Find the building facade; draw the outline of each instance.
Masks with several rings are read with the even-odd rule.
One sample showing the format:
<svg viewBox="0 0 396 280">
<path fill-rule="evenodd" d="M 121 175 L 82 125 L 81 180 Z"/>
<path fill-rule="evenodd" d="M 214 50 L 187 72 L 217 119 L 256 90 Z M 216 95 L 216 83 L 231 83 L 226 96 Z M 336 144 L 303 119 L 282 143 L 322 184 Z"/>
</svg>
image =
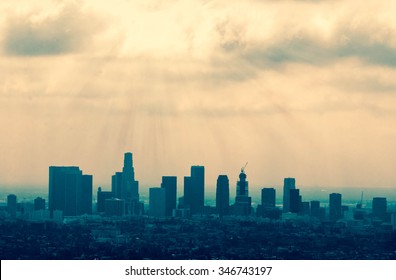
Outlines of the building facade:
<svg viewBox="0 0 396 280">
<path fill-rule="evenodd" d="M 168 216 L 172 216 L 174 208 L 175 210 L 176 208 L 177 194 L 177 177 L 175 176 L 163 176 L 162 179 L 161 188 L 165 189 L 165 205 L 166 203 L 165 210 L 165 215 Z"/>
<path fill-rule="evenodd" d="M 229 214 L 229 180 L 227 176 L 228 175 L 219 175 L 217 180 L 216 191 L 216 211 L 219 215 L 220 216 L 224 216 Z"/>
<path fill-rule="evenodd" d="M 290 212 L 290 190 L 296 188 L 295 185 L 295 178 L 284 178 L 283 197 L 283 212 L 288 213 L 286 212 Z"/>
</svg>

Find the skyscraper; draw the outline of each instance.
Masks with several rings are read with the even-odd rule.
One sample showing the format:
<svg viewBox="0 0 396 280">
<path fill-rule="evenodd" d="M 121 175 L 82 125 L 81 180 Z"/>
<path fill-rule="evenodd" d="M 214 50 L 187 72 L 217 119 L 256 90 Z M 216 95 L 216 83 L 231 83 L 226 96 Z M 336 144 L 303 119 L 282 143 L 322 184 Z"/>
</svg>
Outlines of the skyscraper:
<svg viewBox="0 0 396 280">
<path fill-rule="evenodd" d="M 387 220 L 387 199 L 384 197 L 374 197 L 372 201 L 372 215 L 374 219 L 379 219 L 383 221 Z"/>
<path fill-rule="evenodd" d="M 38 198 L 34 199 L 34 210 L 45 210 L 45 199 L 44 199 L 40 197 L 36 197 Z"/>
<path fill-rule="evenodd" d="M 291 189 L 295 189 L 295 178 L 286 178 L 284 179 L 283 196 L 283 212 L 289 212 L 290 210 L 290 191 Z"/>
<path fill-rule="evenodd" d="M 58 210 L 63 211 L 63 216 L 73 216 L 91 213 L 92 205 L 92 175 L 83 175 L 79 167 L 71 166 L 66 167 L 64 166 L 49 166 L 49 209 L 52 215 L 53 211 Z"/>
<path fill-rule="evenodd" d="M 300 211 L 301 201 L 300 190 L 298 189 L 290 189 L 289 192 L 289 203 L 290 201 L 289 208 L 289 212 L 294 213 L 299 213 Z"/>
<path fill-rule="evenodd" d="M 17 206 L 17 196 L 13 194 L 9 194 L 7 197 L 7 210 L 11 218 L 15 219 L 16 218 Z"/>
<path fill-rule="evenodd" d="M 122 172 L 116 172 L 112 177 L 112 192 L 114 196 L 114 197 L 118 198 L 122 197 Z"/>
<path fill-rule="evenodd" d="M 229 180 L 227 176 L 228 175 L 219 175 L 217 180 L 216 193 L 216 207 L 217 213 L 221 216 L 228 215 L 229 213 Z"/>
<path fill-rule="evenodd" d="M 329 196 L 329 215 L 330 221 L 335 222 L 340 219 L 342 218 L 342 195 L 338 193 L 331 193 Z"/>
<path fill-rule="evenodd" d="M 108 191 L 102 191 L 102 189 L 103 188 L 99 187 L 97 193 L 97 211 L 98 213 L 102 213 L 105 212 L 105 203 L 106 199 L 110 199 L 114 197 L 113 193 Z"/>
<path fill-rule="evenodd" d="M 261 204 L 263 208 L 263 209 L 274 208 L 275 208 L 276 194 L 276 190 L 273 188 L 263 188 L 261 191 Z"/>
<path fill-rule="evenodd" d="M 166 189 L 164 188 L 150 188 L 149 191 L 149 214 L 150 216 L 159 217 L 164 217 L 166 214 Z"/>
<path fill-rule="evenodd" d="M 77 196 L 80 200 L 78 204 L 79 206 L 78 212 L 84 214 L 92 214 L 92 203 L 93 183 L 93 176 L 91 175 L 82 175 L 82 180 L 81 193 Z"/>
<path fill-rule="evenodd" d="M 320 201 L 311 201 L 310 204 L 310 215 L 313 217 L 320 219 Z"/>
<path fill-rule="evenodd" d="M 191 204 L 194 199 L 192 187 L 192 180 L 190 176 L 185 176 L 184 179 L 184 187 L 183 192 L 184 190 L 184 195 L 182 199 L 182 204 L 180 200 L 179 202 L 179 206 L 183 206 L 181 207 L 191 209 Z"/>
<path fill-rule="evenodd" d="M 204 208 L 204 166 L 191 166 L 191 177 L 184 177 L 184 204 L 185 208 L 189 208 L 192 215 L 197 214 L 203 214 Z"/>
<path fill-rule="evenodd" d="M 240 173 L 239 176 L 239 181 L 237 181 L 235 203 L 233 206 L 233 214 L 238 215 L 246 216 L 251 214 L 251 197 L 248 196 L 248 182 L 246 179 L 247 177 L 245 173 L 244 168 L 242 168 Z"/>
<path fill-rule="evenodd" d="M 109 199 L 105 199 L 105 215 L 110 216 L 124 216 L 125 214 L 125 201 L 124 199 L 112 198 L 107 198 Z"/>
<path fill-rule="evenodd" d="M 175 176 L 163 176 L 162 179 L 161 188 L 165 189 L 165 202 L 166 206 L 165 213 L 166 216 L 172 216 L 173 210 L 174 209 L 176 209 L 177 191 L 177 177 Z"/>
<path fill-rule="evenodd" d="M 112 191 L 115 197 L 116 198 L 125 200 L 125 214 L 130 215 L 140 214 L 139 191 L 139 182 L 135 178 L 135 174 L 133 164 L 133 160 L 132 153 L 128 152 L 124 154 L 124 164 L 122 172 L 116 172 L 112 177 Z"/>
</svg>

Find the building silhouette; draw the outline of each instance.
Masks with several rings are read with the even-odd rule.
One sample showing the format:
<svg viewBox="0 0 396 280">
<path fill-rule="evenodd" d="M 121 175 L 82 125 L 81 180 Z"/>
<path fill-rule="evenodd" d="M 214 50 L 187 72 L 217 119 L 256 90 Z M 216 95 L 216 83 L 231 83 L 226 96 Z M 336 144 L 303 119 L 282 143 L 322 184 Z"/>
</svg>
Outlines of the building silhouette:
<svg viewBox="0 0 396 280">
<path fill-rule="evenodd" d="M 142 206 L 139 200 L 139 182 L 135 178 L 135 174 L 133 164 L 133 160 L 132 153 L 128 152 L 124 154 L 124 163 L 122 172 L 116 172 L 112 177 L 112 190 L 114 197 L 119 199 L 123 199 L 125 203 L 125 215 L 138 215 L 142 213 Z"/>
<path fill-rule="evenodd" d="M 77 198 L 81 200 L 78 203 L 78 212 L 81 214 L 92 214 L 92 204 L 93 184 L 93 176 L 91 175 L 82 175 L 82 183 L 81 194 L 78 194 Z"/>
<path fill-rule="evenodd" d="M 237 181 L 236 192 L 235 202 L 233 206 L 233 214 L 236 215 L 246 216 L 251 214 L 251 197 L 249 197 L 248 192 L 248 185 L 247 176 L 244 170 L 244 168 L 242 168 L 240 173 L 239 176 L 239 181 Z"/>
<path fill-rule="evenodd" d="M 310 216 L 310 202 L 301 202 L 300 205 L 299 214 L 306 216 Z"/>
<path fill-rule="evenodd" d="M 38 198 L 34 199 L 34 210 L 36 211 L 41 210 L 45 210 L 45 199 L 44 199 L 40 197 L 36 197 Z"/>
<path fill-rule="evenodd" d="M 268 209 L 275 208 L 276 196 L 276 190 L 273 188 L 262 188 L 261 193 L 261 204 L 263 208 L 264 209 Z"/>
<path fill-rule="evenodd" d="M 172 216 L 173 210 L 176 209 L 177 191 L 177 177 L 175 176 L 163 176 L 162 179 L 161 188 L 165 189 L 165 215 L 168 216 Z"/>
<path fill-rule="evenodd" d="M 114 196 L 114 197 L 119 198 L 123 197 L 122 196 L 122 177 L 123 173 L 121 172 L 114 172 L 116 173 L 112 176 L 111 183 L 111 189 Z"/>
<path fill-rule="evenodd" d="M 191 215 L 198 214 L 203 214 L 204 212 L 204 171 L 204 166 L 191 166 L 191 177 L 184 177 L 184 207 L 190 209 Z"/>
<path fill-rule="evenodd" d="M 374 197 L 372 200 L 372 215 L 374 219 L 378 219 L 384 221 L 388 220 L 387 219 L 387 199 L 384 197 Z"/>
<path fill-rule="evenodd" d="M 335 222 L 343 217 L 342 208 L 342 195 L 338 193 L 331 193 L 329 196 L 329 215 L 330 221 Z"/>
<path fill-rule="evenodd" d="M 53 211 L 58 210 L 62 211 L 64 216 L 73 216 L 92 213 L 92 175 L 83 175 L 79 167 L 71 166 L 49 166 L 49 208 L 52 218 Z"/>
<path fill-rule="evenodd" d="M 313 217 L 320 219 L 320 201 L 318 201 L 314 200 L 316 201 L 311 201 L 310 204 L 310 215 Z"/>
<path fill-rule="evenodd" d="M 290 211 L 290 191 L 291 189 L 295 189 L 295 178 L 284 178 L 283 197 L 283 212 L 285 212 L 286 213 Z"/>
<path fill-rule="evenodd" d="M 276 207 L 276 190 L 273 188 L 262 188 L 261 193 L 261 204 L 258 205 L 257 208 L 256 212 L 257 216 L 268 218 L 272 220 L 280 218 L 282 213 L 281 210 Z"/>
<path fill-rule="evenodd" d="M 110 199 L 105 199 L 105 215 L 108 216 L 124 216 L 125 214 L 125 200 L 116 198 L 108 198 Z"/>
<path fill-rule="evenodd" d="M 102 189 L 103 188 L 99 187 L 97 193 L 97 210 L 95 210 L 99 213 L 101 213 L 105 212 L 105 203 L 106 199 L 109 199 L 114 197 L 113 192 L 109 191 L 102 191 Z"/>
<path fill-rule="evenodd" d="M 299 189 L 290 189 L 289 192 L 289 212 L 294 213 L 300 213 L 301 207 L 301 203 L 302 203 Z"/>
<path fill-rule="evenodd" d="M 227 176 L 228 175 L 219 175 L 217 180 L 216 191 L 216 211 L 219 215 L 221 217 L 229 214 L 229 180 Z"/>
<path fill-rule="evenodd" d="M 17 206 L 17 196 L 13 194 L 9 194 L 7 197 L 7 211 L 12 219 L 14 219 L 16 218 Z"/>
<path fill-rule="evenodd" d="M 166 189 L 164 188 L 150 188 L 149 191 L 149 214 L 150 216 L 159 217 L 165 217 L 166 213 Z"/>
</svg>

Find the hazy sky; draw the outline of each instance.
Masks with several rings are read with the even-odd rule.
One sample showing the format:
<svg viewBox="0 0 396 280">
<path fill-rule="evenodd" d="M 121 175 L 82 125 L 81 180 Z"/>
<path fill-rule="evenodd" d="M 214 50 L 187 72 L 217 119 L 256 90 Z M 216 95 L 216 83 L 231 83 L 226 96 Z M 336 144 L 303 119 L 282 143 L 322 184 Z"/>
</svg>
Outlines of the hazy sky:
<svg viewBox="0 0 396 280">
<path fill-rule="evenodd" d="M 143 186 L 159 186 L 162 175 L 177 175 L 180 187 L 184 176 L 189 174 L 191 165 L 205 165 L 207 185 L 215 185 L 218 174 L 227 174 L 233 187 L 243 164 L 249 162 L 246 171 L 251 186 L 282 185 L 284 177 L 296 177 L 297 185 L 312 186 L 396 186 L 396 1 L 277 0 L 169 1 L 86 0 L 76 1 L 25 1 L 7 0 L 0 3 L 0 185 L 48 185 L 48 165 L 77 165 L 87 174 L 94 174 L 94 184 L 109 186 L 111 174 L 122 169 L 124 151 L 133 151 L 136 176 Z"/>
</svg>

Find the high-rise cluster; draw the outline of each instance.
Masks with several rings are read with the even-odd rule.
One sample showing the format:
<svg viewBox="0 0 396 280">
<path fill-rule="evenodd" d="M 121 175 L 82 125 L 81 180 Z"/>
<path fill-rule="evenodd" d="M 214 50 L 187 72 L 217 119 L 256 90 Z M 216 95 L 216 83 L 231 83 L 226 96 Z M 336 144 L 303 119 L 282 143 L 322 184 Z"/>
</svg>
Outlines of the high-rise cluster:
<svg viewBox="0 0 396 280">
<path fill-rule="evenodd" d="M 73 216 L 92 213 L 92 191 L 93 179 L 92 175 L 84 175 L 79 167 L 71 166 L 49 166 L 49 208 L 52 217 L 54 211 L 58 210 L 62 211 L 64 216 Z"/>
<path fill-rule="evenodd" d="M 348 207 L 342 205 L 342 195 L 338 193 L 330 193 L 328 208 L 322 206 L 319 200 L 303 201 L 300 189 L 296 188 L 296 179 L 288 177 L 284 179 L 282 208 L 276 205 L 276 188 L 261 188 L 261 203 L 254 210 L 252 206 L 252 199 L 249 195 L 249 185 L 244 165 L 235 184 L 236 190 L 234 203 L 230 204 L 230 183 L 227 175 L 218 175 L 216 187 L 216 207 L 205 206 L 205 166 L 191 165 L 190 175 L 183 178 L 184 195 L 177 200 L 177 176 L 163 176 L 159 187 L 153 187 L 149 189 L 149 204 L 147 210 L 140 200 L 139 191 L 139 183 L 135 178 L 132 153 L 128 152 L 124 155 L 124 162 L 122 171 L 114 173 L 111 179 L 111 191 L 105 191 L 98 187 L 96 213 L 112 216 L 150 215 L 156 217 L 189 217 L 195 215 L 216 214 L 221 217 L 229 215 L 240 216 L 249 216 L 253 215 L 273 219 L 278 219 L 283 215 L 295 215 L 310 216 L 319 220 L 326 220 L 334 222 L 344 218 L 344 214 Z M 92 175 L 86 175 L 76 166 L 50 166 L 49 171 L 49 209 L 52 217 L 55 211 L 61 212 L 65 216 L 73 216 L 92 213 Z M 386 198 L 374 197 L 372 204 L 371 219 L 383 221 L 389 220 Z M 9 195 L 7 201 L 8 205 L 7 209 L 11 217 L 16 217 L 18 211 L 16 195 Z M 37 198 L 34 203 L 34 210 L 45 210 L 45 199 Z M 354 212 L 355 219 L 362 219 L 366 216 L 359 203 Z"/>
</svg>

